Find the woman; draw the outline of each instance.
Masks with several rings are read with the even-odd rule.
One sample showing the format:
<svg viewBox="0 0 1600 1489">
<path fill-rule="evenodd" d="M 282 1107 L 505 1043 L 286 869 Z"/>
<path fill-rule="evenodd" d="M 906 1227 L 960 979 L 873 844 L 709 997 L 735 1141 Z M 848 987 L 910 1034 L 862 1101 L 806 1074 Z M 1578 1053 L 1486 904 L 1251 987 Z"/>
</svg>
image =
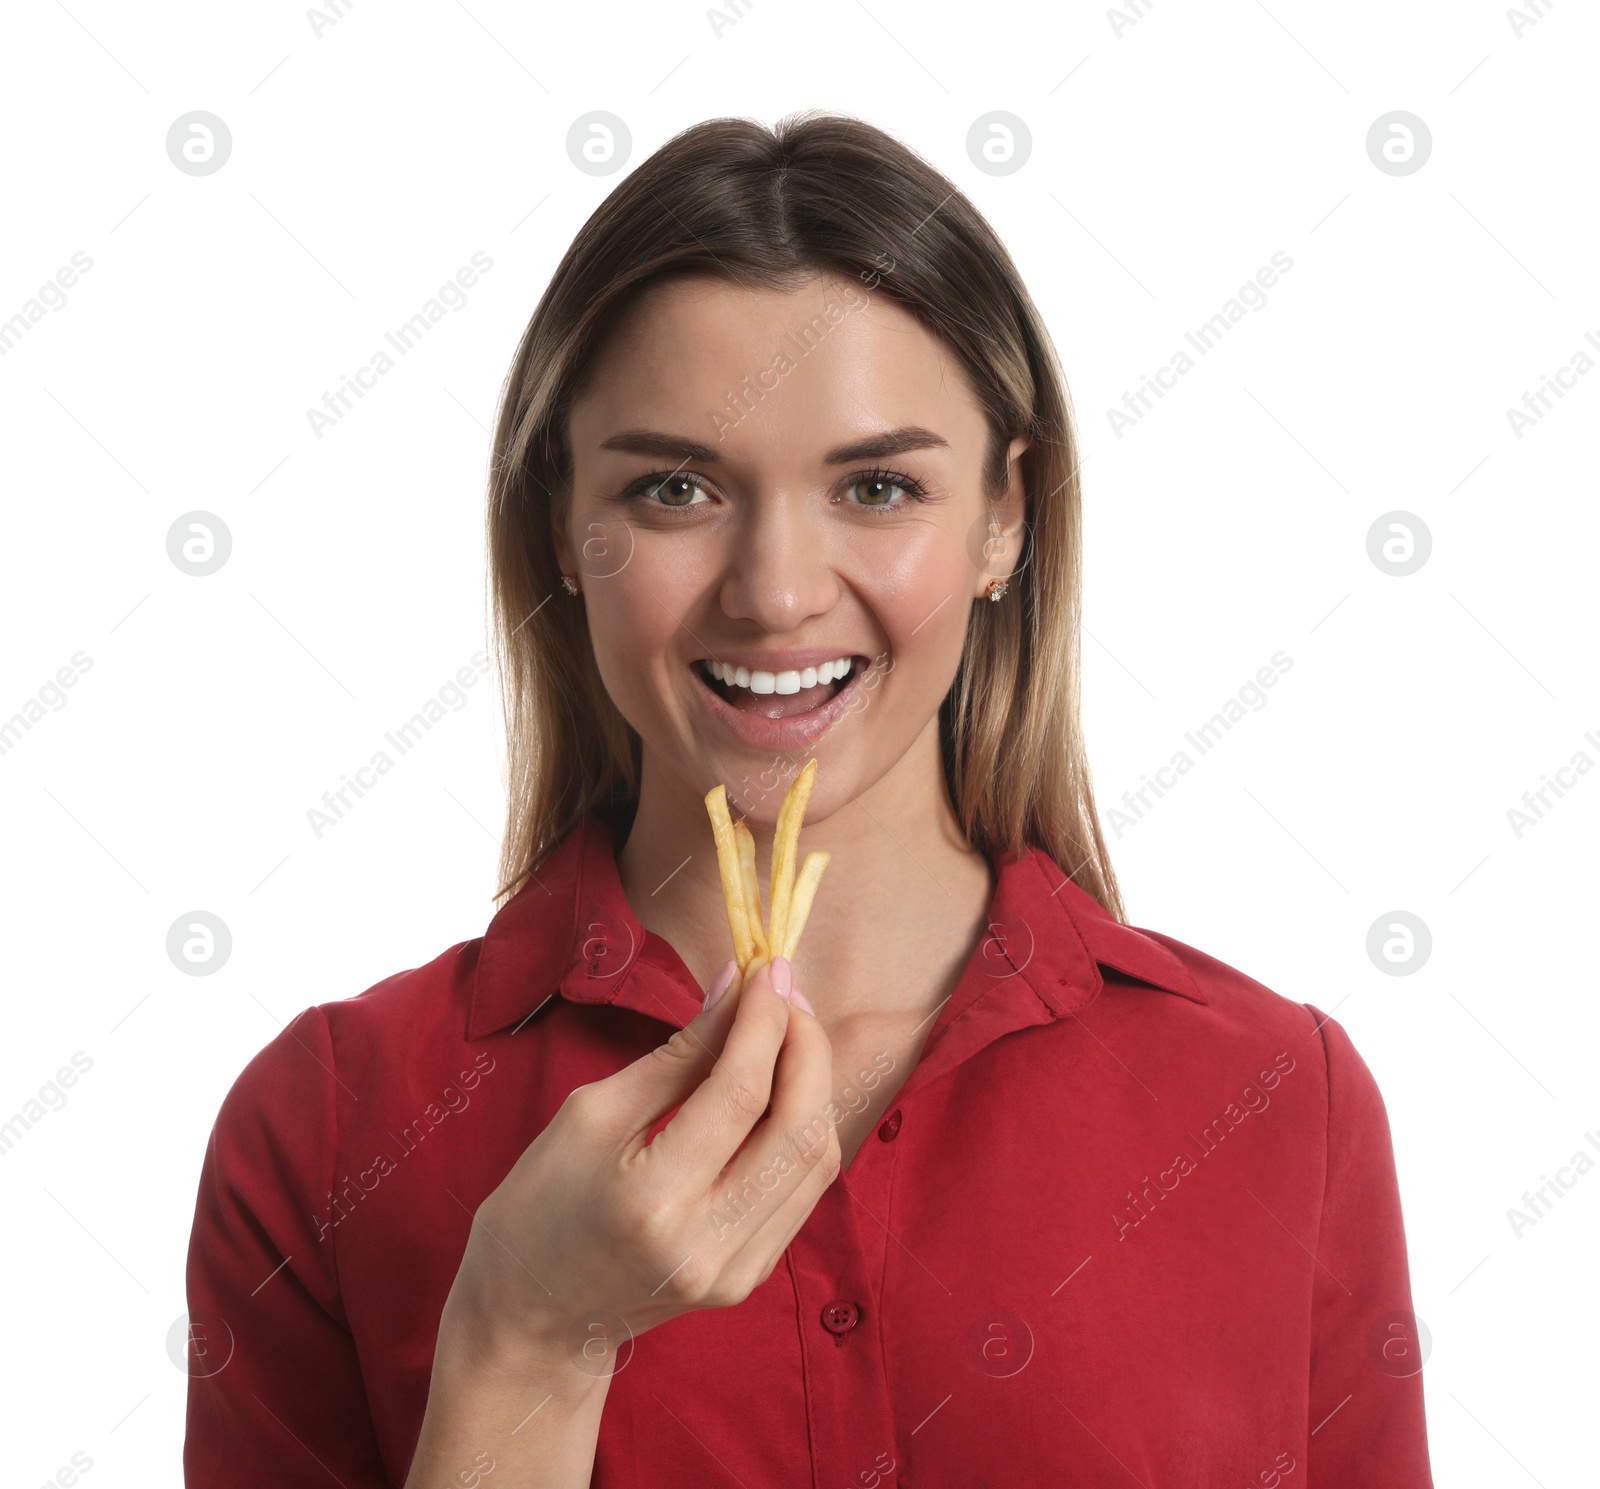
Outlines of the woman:
<svg viewBox="0 0 1600 1489">
<path fill-rule="evenodd" d="M 192 1326 L 211 1348 L 193 1362 L 186 1464 L 191 1484 L 496 1485 L 1123 1485 L 1427 1485 L 1422 1393 L 1389 1131 L 1373 1079 L 1337 1023 L 1171 938 L 1127 925 L 1094 810 L 1077 716 L 1081 501 L 1070 409 L 1046 331 L 995 235 L 942 175 L 882 133 L 848 118 L 809 117 L 779 127 L 715 120 L 676 137 L 626 179 L 581 230 L 532 318 L 507 384 L 495 440 L 489 519 L 497 631 L 508 702 L 511 790 L 501 907 L 484 935 L 352 998 L 312 1007 L 252 1061 L 224 1103 L 205 1162 L 188 1271 Z M 783 790 L 809 759 L 819 763 L 802 846 L 832 853 L 801 949 L 737 988 L 704 794 L 721 783 L 766 857 Z"/>
</svg>

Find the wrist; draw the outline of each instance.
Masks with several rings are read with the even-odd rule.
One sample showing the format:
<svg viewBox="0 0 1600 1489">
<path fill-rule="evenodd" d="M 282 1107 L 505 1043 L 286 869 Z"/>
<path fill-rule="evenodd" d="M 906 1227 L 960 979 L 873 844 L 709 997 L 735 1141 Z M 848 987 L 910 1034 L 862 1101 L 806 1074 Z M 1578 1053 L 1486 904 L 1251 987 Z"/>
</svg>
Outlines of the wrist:
<svg viewBox="0 0 1600 1489">
<path fill-rule="evenodd" d="M 448 1387 L 467 1383 L 474 1389 L 510 1388 L 523 1395 L 534 1384 L 562 1399 L 577 1400 L 609 1385 L 610 1363 L 573 1355 L 554 1317 L 522 1317 L 510 1326 L 465 1305 L 452 1293 L 442 1312 L 434 1366 L 435 1373 Z"/>
</svg>

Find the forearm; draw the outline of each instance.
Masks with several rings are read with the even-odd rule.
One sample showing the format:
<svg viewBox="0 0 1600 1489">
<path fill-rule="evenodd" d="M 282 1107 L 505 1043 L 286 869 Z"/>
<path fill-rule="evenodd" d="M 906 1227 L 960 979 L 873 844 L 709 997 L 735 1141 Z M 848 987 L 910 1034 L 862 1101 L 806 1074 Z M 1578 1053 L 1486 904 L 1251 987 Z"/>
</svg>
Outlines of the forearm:
<svg viewBox="0 0 1600 1489">
<path fill-rule="evenodd" d="M 593 1376 L 575 1366 L 558 1346 L 515 1346 L 491 1343 L 450 1322 L 447 1307 L 436 1350 L 427 1407 L 405 1489 L 476 1489 L 492 1474 L 492 1489 L 587 1489 L 591 1479 L 601 1417 L 609 1386 L 609 1375 Z"/>
</svg>

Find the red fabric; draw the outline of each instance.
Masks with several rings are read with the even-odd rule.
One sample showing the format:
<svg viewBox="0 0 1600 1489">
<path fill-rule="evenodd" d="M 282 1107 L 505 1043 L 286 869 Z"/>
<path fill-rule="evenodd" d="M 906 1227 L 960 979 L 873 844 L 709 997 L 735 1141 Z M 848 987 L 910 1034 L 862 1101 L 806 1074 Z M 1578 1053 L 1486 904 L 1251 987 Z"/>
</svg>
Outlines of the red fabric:
<svg viewBox="0 0 1600 1489">
<path fill-rule="evenodd" d="M 989 934 L 935 1020 L 920 1063 L 767 1280 L 740 1307 L 691 1313 L 639 1336 L 605 1403 L 592 1485 L 623 1486 L 1096 1486 L 1155 1489 L 1425 1489 L 1430 1480 L 1403 1231 L 1385 1110 L 1370 1073 L 1339 1024 L 1170 937 L 1119 925 L 1042 855 L 1000 859 Z M 438 1317 L 467 1240 L 470 1216 L 576 1085 L 603 1079 L 697 1015 L 702 996 L 671 946 L 640 928 L 622 894 L 606 830 L 586 821 L 479 937 L 353 997 L 308 1008 L 248 1064 L 223 1103 L 205 1157 L 187 1268 L 195 1338 L 184 1467 L 189 1486 L 401 1486 L 425 1409 Z"/>
</svg>

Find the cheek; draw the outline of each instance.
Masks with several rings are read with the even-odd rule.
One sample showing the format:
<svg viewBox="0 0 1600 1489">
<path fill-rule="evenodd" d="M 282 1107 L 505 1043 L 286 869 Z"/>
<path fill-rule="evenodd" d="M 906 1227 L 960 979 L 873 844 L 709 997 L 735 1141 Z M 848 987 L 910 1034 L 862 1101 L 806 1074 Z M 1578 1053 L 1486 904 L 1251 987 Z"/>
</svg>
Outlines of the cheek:
<svg viewBox="0 0 1600 1489">
<path fill-rule="evenodd" d="M 607 691 L 632 723 L 647 709 L 652 677 L 659 675 L 678 627 L 674 618 L 686 608 L 672 591 L 663 592 L 636 552 L 632 561 L 621 572 L 601 578 L 586 576 L 583 581 L 583 597 L 595 658 Z"/>
<path fill-rule="evenodd" d="M 957 661 L 966 629 L 974 572 L 963 549 L 946 534 L 940 534 L 874 566 L 867 591 L 899 665 L 930 663 L 948 651 L 951 672 Z"/>
</svg>

